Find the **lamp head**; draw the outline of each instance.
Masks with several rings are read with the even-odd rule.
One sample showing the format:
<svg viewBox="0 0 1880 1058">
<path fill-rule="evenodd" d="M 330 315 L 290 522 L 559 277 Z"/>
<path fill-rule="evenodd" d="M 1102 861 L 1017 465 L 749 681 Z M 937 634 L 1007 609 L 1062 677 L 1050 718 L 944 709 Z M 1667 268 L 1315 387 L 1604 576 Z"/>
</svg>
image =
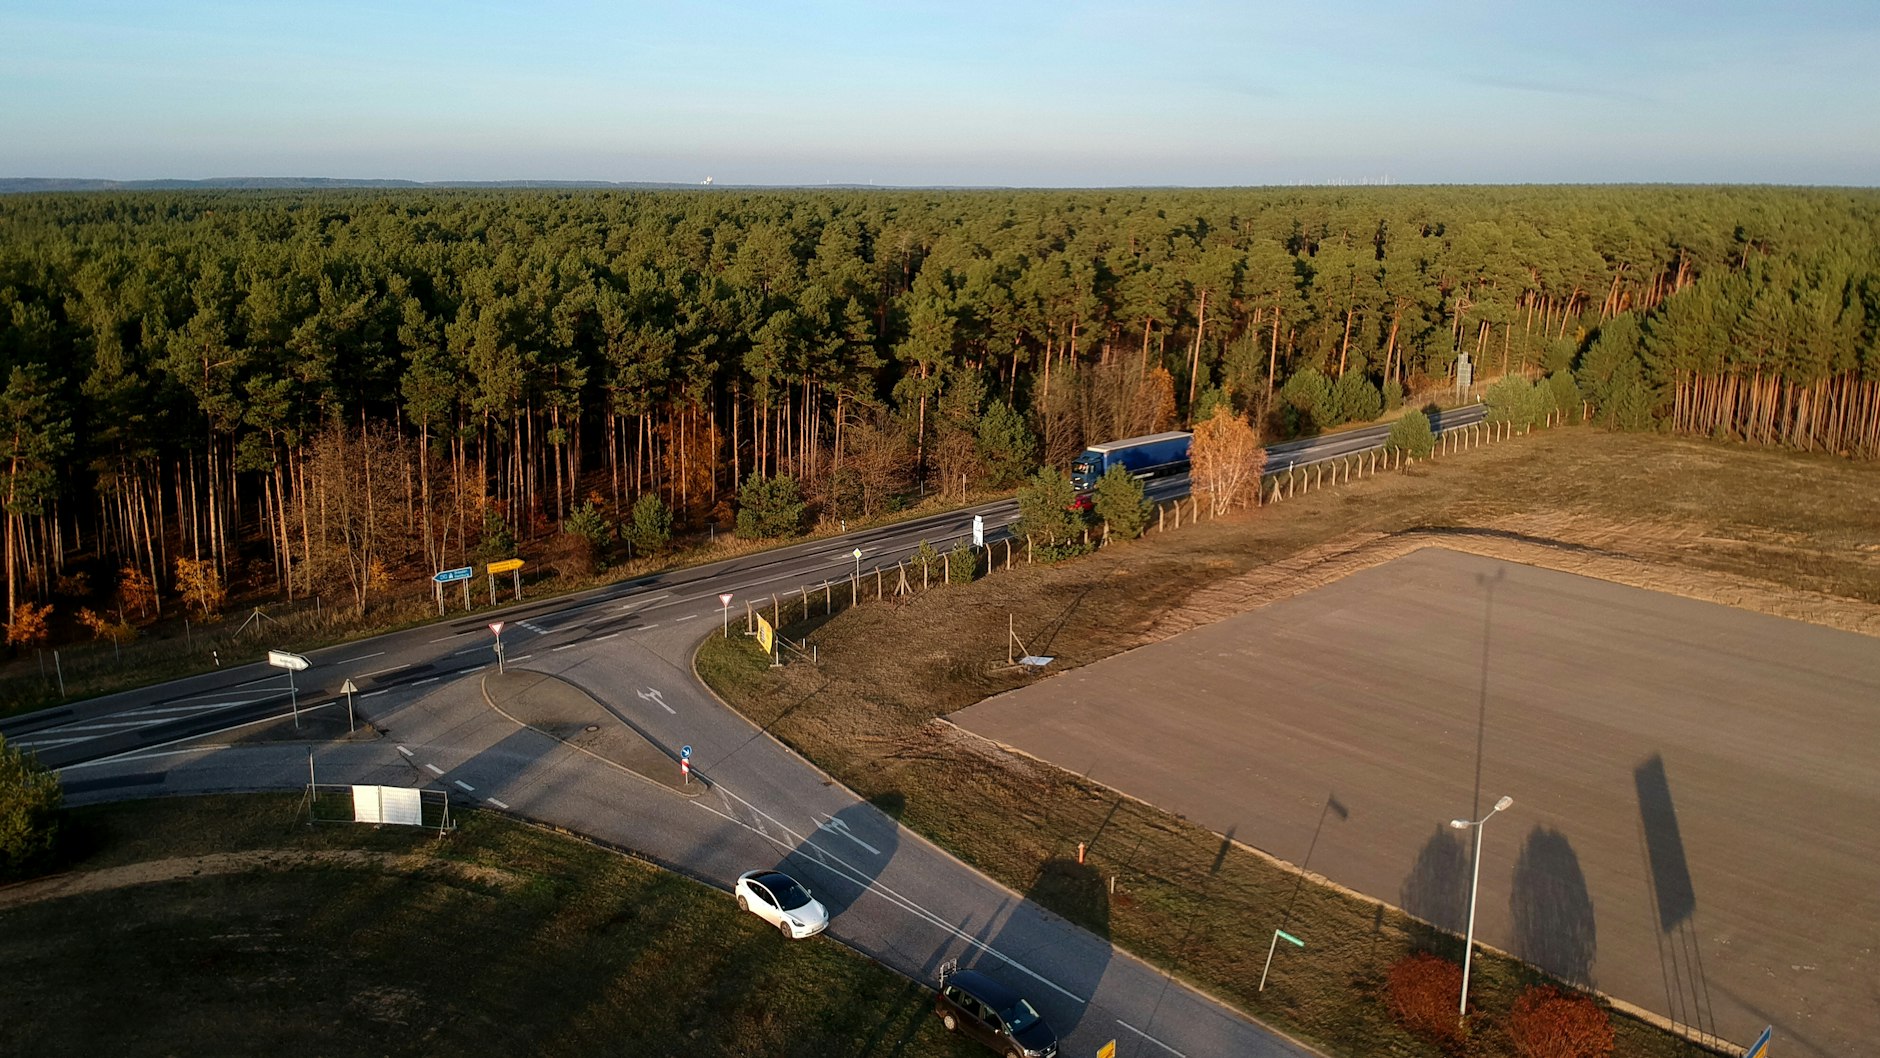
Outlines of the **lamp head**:
<svg viewBox="0 0 1880 1058">
<path fill-rule="evenodd" d="M 1504 795 L 1496 803 L 1493 810 L 1497 812 L 1507 809 L 1512 805 L 1513 801 L 1512 797 Z"/>
<path fill-rule="evenodd" d="M 1473 825 L 1470 821 L 1459 819 L 1452 819 L 1449 824 L 1453 828 L 1461 830 L 1465 830 Z"/>
</svg>

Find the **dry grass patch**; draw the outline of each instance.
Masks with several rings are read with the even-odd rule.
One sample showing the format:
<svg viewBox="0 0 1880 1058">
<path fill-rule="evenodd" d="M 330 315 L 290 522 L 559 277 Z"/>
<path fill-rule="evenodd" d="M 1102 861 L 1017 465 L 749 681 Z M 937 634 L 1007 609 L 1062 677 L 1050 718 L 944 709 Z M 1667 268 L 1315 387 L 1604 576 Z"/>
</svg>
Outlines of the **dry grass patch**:
<svg viewBox="0 0 1880 1058">
<path fill-rule="evenodd" d="M 1880 517 L 1880 467 L 1816 455 L 1571 429 L 1548 431 L 1168 533 L 1055 567 L 1025 566 L 895 603 L 867 603 L 817 625 L 822 664 L 773 670 L 742 640 L 707 639 L 698 656 L 699 670 L 734 706 L 867 798 L 904 798 L 903 822 L 1012 888 L 1291 1031 L 1346 1054 L 1431 1054 L 1390 1017 L 1381 995 L 1388 966 L 1419 946 L 1459 955 L 1460 944 L 1371 901 L 1303 880 L 1284 865 L 1044 762 L 1007 753 L 938 719 L 1027 679 L 1004 667 L 1008 615 L 1031 652 L 1057 656 L 1054 668 L 1075 667 L 1381 561 L 1396 547 L 1441 538 L 1472 550 L 1519 550 L 1525 561 L 1650 578 L 1650 587 L 1784 612 L 1798 597 L 1813 600 L 1798 616 L 1856 630 L 1880 631 L 1880 556 L 1870 536 Z M 1481 959 L 1471 999 L 1491 1019 L 1504 1019 L 1530 977 L 1518 963 Z M 1312 958 L 1279 958 L 1266 993 L 1254 993 L 1271 921 L 1314 923 Z M 1617 1055 L 1678 1055 L 1697 1049 L 1633 1018 L 1616 1018 Z M 1062 870 L 1082 840 L 1107 851 L 1082 873 Z M 1479 1033 L 1469 1046 L 1483 1054 L 1508 1053 L 1503 1033 Z M 1117 877 L 1114 900 L 1089 882 Z"/>
</svg>

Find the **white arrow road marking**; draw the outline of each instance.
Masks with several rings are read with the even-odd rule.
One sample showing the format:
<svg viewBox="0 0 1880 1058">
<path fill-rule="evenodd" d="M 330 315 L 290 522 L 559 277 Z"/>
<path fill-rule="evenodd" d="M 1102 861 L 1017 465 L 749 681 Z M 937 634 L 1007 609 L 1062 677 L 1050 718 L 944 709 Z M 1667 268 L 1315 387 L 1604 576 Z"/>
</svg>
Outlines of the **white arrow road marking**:
<svg viewBox="0 0 1880 1058">
<path fill-rule="evenodd" d="M 1180 1058 L 1187 1058 L 1184 1053 L 1176 1049 L 1120 1019 L 1116 1019 L 1116 1023 L 1131 1032 L 1136 1034 L 1151 1043 L 1166 1050 Z"/>
<path fill-rule="evenodd" d="M 818 820 L 812 816 L 812 820 L 819 829 L 845 837 L 859 845 L 873 855 L 880 855 L 879 850 L 865 842 L 855 835 L 845 820 L 825 815 L 824 819 Z"/>
<path fill-rule="evenodd" d="M 636 690 L 636 694 L 643 700 L 651 701 L 663 708 L 670 714 L 676 715 L 676 711 L 663 700 L 662 694 L 657 688 L 649 688 L 645 690 Z"/>
</svg>

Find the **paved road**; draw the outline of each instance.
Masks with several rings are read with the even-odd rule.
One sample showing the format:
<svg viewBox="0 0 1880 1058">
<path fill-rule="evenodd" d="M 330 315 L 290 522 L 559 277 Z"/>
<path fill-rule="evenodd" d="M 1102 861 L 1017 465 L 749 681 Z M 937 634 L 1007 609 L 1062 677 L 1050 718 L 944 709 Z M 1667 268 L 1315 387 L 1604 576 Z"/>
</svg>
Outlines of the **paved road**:
<svg viewBox="0 0 1880 1058">
<path fill-rule="evenodd" d="M 1504 793 L 1515 805 L 1485 827 L 1477 937 L 1646 1008 L 1744 1044 L 1772 1023 L 1781 1053 L 1824 1057 L 1871 1052 L 1880 1029 L 1880 797 L 1871 751 L 1880 741 L 1880 645 L 1873 638 L 1445 550 L 1428 549 L 1304 595 L 1039 682 L 953 714 L 954 721 L 1296 862 L 1310 853 L 1310 869 L 1461 932 L 1467 903 L 1469 847 L 1447 819 L 1480 816 Z M 1329 797 L 1348 814 L 1325 813 Z"/>
<path fill-rule="evenodd" d="M 1067 1055 L 1089 1053 L 1113 1037 L 1122 1056 L 1308 1054 L 952 860 L 854 797 L 712 699 L 689 673 L 689 655 L 699 636 L 725 617 L 717 596 L 729 591 L 737 602 L 851 573 L 860 547 L 863 570 L 904 557 L 926 540 L 945 544 L 969 535 L 976 513 L 996 541 L 1017 513 L 1006 501 L 622 584 L 572 597 L 535 602 L 314 652 L 290 699 L 285 672 L 251 664 L 13 719 L 0 726 L 9 740 L 63 771 L 72 803 L 145 795 L 299 787 L 305 781 L 308 744 L 219 742 L 216 736 L 243 725 L 276 722 L 293 709 L 338 709 L 341 682 L 357 684 L 356 709 L 390 731 L 387 741 L 312 746 L 321 782 L 421 786 L 616 842 L 724 886 L 750 867 L 783 863 L 800 872 L 837 915 L 831 934 L 917 980 L 930 980 L 941 961 L 955 957 L 1022 987 L 1066 1036 Z M 711 792 L 687 799 L 518 726 L 486 706 L 477 684 L 494 659 L 487 623 L 501 619 L 507 662 L 570 679 L 669 749 L 690 743 Z M 1304 465 L 1382 444 L 1388 426 L 1271 448 L 1272 465 Z M 1439 416 L 1439 428 L 1459 428 L 1482 418 L 1479 406 Z M 1184 476 L 1151 483 L 1156 498 L 1186 494 Z"/>
</svg>

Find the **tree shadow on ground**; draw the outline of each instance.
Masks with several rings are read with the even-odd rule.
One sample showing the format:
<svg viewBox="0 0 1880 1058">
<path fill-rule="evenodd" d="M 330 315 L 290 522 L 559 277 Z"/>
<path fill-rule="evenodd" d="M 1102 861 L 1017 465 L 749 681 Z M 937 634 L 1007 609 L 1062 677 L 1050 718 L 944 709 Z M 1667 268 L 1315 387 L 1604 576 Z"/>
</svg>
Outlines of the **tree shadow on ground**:
<svg viewBox="0 0 1880 1058">
<path fill-rule="evenodd" d="M 1465 931 L 1470 877 L 1469 851 L 1467 843 L 1453 828 L 1438 826 L 1424 844 L 1400 890 L 1399 905 L 1419 921 L 1411 926 L 1412 942 L 1420 948 L 1459 959 L 1461 955 L 1460 935 Z"/>
<path fill-rule="evenodd" d="M 1020 915 L 1028 907 L 1045 908 L 1070 920 L 1104 941 L 1089 957 L 1078 960 L 1075 971 L 1064 984 L 1085 997 L 1094 994 L 1112 958 L 1108 880 L 1094 865 L 1078 863 L 1075 856 L 1052 858 L 1043 863 L 1025 894 L 1025 901 L 1007 917 L 989 945 L 996 953 L 1054 979 L 1066 979 L 1072 968 L 1067 965 L 1053 965 L 1054 953 L 1044 946 L 1058 931 L 1032 914 Z M 999 957 L 982 954 L 974 967 L 1012 986 L 1029 999 L 1061 1037 L 1070 1034 L 1086 1014 L 1086 1003 L 1075 1002 L 1003 964 Z"/>
<path fill-rule="evenodd" d="M 1535 826 L 1519 853 L 1514 871 L 1510 905 L 1515 934 L 1515 954 L 1528 963 L 1564 981 L 1584 987 L 1593 987 L 1592 969 L 1597 945 L 1594 909 L 1577 855 L 1566 837 L 1557 830 Z"/>
</svg>

